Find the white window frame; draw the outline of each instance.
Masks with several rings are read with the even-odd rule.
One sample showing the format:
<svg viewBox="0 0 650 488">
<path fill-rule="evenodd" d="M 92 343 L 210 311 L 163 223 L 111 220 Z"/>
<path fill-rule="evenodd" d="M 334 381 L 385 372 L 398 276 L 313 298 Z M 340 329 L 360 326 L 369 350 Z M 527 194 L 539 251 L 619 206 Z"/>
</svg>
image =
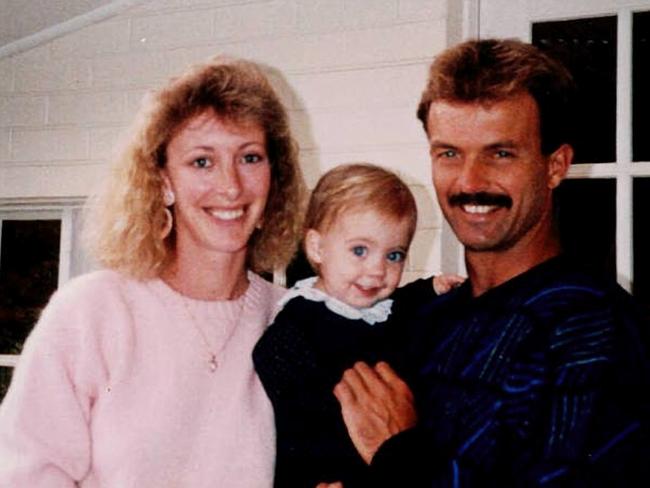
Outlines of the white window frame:
<svg viewBox="0 0 650 488">
<path fill-rule="evenodd" d="M 75 243 L 79 229 L 77 216 L 83 205 L 83 199 L 63 199 L 61 200 L 37 201 L 18 201 L 0 202 L 0 245 L 1 247 L 2 225 L 3 220 L 61 220 L 59 263 L 57 287 L 61 286 L 74 275 L 73 258 L 73 252 L 75 252 Z M 0 354 L 0 367 L 15 367 L 20 355 L 6 354 Z"/>
</svg>

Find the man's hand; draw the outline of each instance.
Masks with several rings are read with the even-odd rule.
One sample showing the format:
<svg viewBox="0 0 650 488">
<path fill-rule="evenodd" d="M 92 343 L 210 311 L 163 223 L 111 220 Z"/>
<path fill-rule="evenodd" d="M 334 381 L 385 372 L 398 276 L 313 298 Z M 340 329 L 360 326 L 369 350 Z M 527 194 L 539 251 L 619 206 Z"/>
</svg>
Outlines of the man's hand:
<svg viewBox="0 0 650 488">
<path fill-rule="evenodd" d="M 373 368 L 362 362 L 358 362 L 344 373 L 342 380 L 335 386 L 334 393 L 341 405 L 342 415 L 352 441 L 365 462 L 369 464 L 372 458 L 383 442 L 394 435 L 415 425 L 417 421 L 412 392 L 387 363 L 381 361 Z"/>
<path fill-rule="evenodd" d="M 441 295 L 448 292 L 452 289 L 461 285 L 461 284 L 467 279 L 459 275 L 453 274 L 440 274 L 432 278 L 432 285 L 434 290 L 436 294 Z"/>
<path fill-rule="evenodd" d="M 316 488 L 344 488 L 342 483 L 340 482 L 330 483 L 322 482 L 317 485 Z"/>
</svg>

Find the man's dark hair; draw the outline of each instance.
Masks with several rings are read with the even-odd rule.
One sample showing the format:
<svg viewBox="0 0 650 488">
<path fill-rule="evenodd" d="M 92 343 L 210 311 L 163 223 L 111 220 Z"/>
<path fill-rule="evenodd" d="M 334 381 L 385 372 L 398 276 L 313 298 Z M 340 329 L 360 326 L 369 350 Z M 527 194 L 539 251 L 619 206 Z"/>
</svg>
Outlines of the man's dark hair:
<svg viewBox="0 0 650 488">
<path fill-rule="evenodd" d="M 492 103 L 523 93 L 529 93 L 536 101 L 539 111 L 541 148 L 543 154 L 550 154 L 564 143 L 571 143 L 572 137 L 572 103 L 575 87 L 572 76 L 564 66 L 531 44 L 515 40 L 486 39 L 467 41 L 448 49 L 437 56 L 430 68 L 428 82 L 416 113 L 428 132 L 427 121 L 430 105 L 437 101 Z"/>
</svg>

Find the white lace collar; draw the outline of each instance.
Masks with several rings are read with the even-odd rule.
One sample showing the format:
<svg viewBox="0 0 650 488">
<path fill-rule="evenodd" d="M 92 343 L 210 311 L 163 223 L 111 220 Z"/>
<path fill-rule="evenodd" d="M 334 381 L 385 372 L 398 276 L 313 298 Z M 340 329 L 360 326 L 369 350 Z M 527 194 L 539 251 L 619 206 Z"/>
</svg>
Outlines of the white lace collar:
<svg viewBox="0 0 650 488">
<path fill-rule="evenodd" d="M 371 325 L 386 321 L 391 313 L 393 299 L 385 299 L 378 302 L 371 307 L 365 308 L 356 308 L 331 296 L 324 292 L 314 287 L 318 277 L 312 277 L 296 282 L 292 288 L 287 291 L 278 304 L 279 310 L 289 301 L 295 297 L 302 297 L 308 300 L 319 302 L 324 302 L 327 308 L 339 315 L 352 320 L 356 320 L 360 319 Z"/>
</svg>

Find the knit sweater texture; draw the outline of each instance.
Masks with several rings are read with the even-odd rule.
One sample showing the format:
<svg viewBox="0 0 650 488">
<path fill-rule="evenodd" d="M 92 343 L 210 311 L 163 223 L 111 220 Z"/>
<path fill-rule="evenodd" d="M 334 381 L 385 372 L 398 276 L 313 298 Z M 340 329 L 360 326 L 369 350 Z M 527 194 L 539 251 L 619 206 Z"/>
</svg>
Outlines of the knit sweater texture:
<svg viewBox="0 0 650 488">
<path fill-rule="evenodd" d="M 650 401 L 650 364 L 648 354 L 648 323 L 643 325 L 632 298 L 618 286 L 586 275 L 566 258 L 556 257 L 475 298 L 469 283 L 413 310 L 412 325 L 408 358 L 412 369 L 406 380 L 414 389 L 419 415 L 419 425 L 386 441 L 372 460 L 373 486 L 446 487 L 643 487 L 650 485 Z"/>
<path fill-rule="evenodd" d="M 257 344 L 253 354 L 255 366 L 274 408 L 277 437 L 276 488 L 313 488 L 320 482 L 342 481 L 345 488 L 366 486 L 367 466 L 352 443 L 342 418 L 340 406 L 333 393 L 334 386 L 341 380 L 344 371 L 360 360 L 374 365 L 379 359 L 394 364 L 400 363 L 400 307 L 394 307 L 388 320 L 371 325 L 363 320 L 346 318 L 330 309 L 324 302 L 314 301 L 298 296 L 287 302 Z M 435 296 L 430 279 L 410 288 L 412 293 L 399 302 L 410 306 L 413 301 L 430 299 Z"/>
<path fill-rule="evenodd" d="M 249 272 L 250 285 L 243 297 L 233 301 L 203 301 L 184 298 L 160 280 L 135 281 L 112 271 L 98 271 L 72 280 L 53 295 L 25 346 L 8 392 L 0 408 L 0 487 L 58 488 L 78 486 L 83 488 L 270 487 L 273 479 L 275 440 L 272 407 L 253 368 L 251 350 L 272 316 L 273 305 L 284 291 Z M 210 370 L 210 353 L 216 354 L 218 369 Z"/>
</svg>

